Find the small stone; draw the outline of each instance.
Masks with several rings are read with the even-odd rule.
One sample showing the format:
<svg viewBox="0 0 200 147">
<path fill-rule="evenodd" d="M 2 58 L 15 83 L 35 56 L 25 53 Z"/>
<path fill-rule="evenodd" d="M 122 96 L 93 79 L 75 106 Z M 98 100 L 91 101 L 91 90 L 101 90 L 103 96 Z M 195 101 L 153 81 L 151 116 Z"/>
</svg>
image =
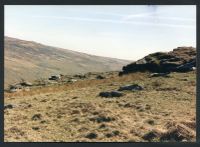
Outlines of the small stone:
<svg viewBox="0 0 200 147">
<path fill-rule="evenodd" d="M 95 133 L 90 133 L 86 135 L 86 138 L 93 139 L 97 138 L 99 136 Z"/>
<path fill-rule="evenodd" d="M 33 130 L 39 130 L 39 127 L 32 127 Z"/>
<path fill-rule="evenodd" d="M 116 136 L 120 134 L 121 133 L 117 130 L 116 130 L 112 132 L 115 136 L 116 134 Z"/>
<path fill-rule="evenodd" d="M 136 91 L 143 90 L 143 87 L 142 87 L 137 84 L 132 84 L 134 85 L 129 85 L 123 86 L 118 89 L 118 91 L 122 91 L 126 90 L 131 91 Z"/>
<path fill-rule="evenodd" d="M 106 78 L 101 75 L 99 75 L 95 77 L 97 78 L 95 79 L 104 79 Z"/>
<path fill-rule="evenodd" d="M 7 109 L 13 109 L 13 105 L 11 104 L 6 105 L 4 106 L 4 110 Z"/>
<path fill-rule="evenodd" d="M 42 115 L 40 114 L 35 114 L 34 116 L 33 114 L 32 120 L 36 120 L 34 121 L 38 120 L 41 120 Z"/>
<path fill-rule="evenodd" d="M 105 128 L 106 128 L 106 125 L 105 124 L 101 124 L 99 127 L 100 129 Z"/>
<path fill-rule="evenodd" d="M 123 93 L 116 91 L 113 91 L 109 92 L 101 92 L 100 91 L 99 96 L 108 98 L 113 97 L 120 97 L 124 95 Z"/>
</svg>

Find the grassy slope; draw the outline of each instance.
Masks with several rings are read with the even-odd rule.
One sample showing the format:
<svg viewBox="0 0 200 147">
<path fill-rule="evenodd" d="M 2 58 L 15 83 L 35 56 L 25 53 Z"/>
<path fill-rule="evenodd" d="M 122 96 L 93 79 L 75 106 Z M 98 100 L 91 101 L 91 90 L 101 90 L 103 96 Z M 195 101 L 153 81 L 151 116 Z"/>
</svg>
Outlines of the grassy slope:
<svg viewBox="0 0 200 147">
<path fill-rule="evenodd" d="M 21 40 L 9 37 L 5 37 L 5 60 L 4 58 L 5 66 L 4 70 L 5 74 L 5 87 L 15 82 L 19 82 L 22 78 L 31 82 L 39 78 L 46 78 L 53 74 L 73 74 L 90 72 L 94 71 L 98 72 L 111 71 L 121 70 L 122 66 L 123 66 L 131 62 L 130 61 L 111 58 L 96 56 L 64 49 L 48 46 L 34 42 Z"/>
<path fill-rule="evenodd" d="M 15 108 L 5 110 L 5 141 L 146 141 L 141 137 L 155 129 L 162 131 L 167 131 L 166 124 L 173 122 L 184 124 L 191 122 L 195 127 L 196 102 L 196 76 L 195 72 L 190 72 L 188 73 L 172 73 L 170 78 L 154 77 L 156 78 L 149 78 L 147 73 L 136 73 L 119 77 L 114 74 L 110 75 L 108 79 L 99 80 L 79 81 L 72 84 L 36 89 L 26 92 L 22 92 L 11 94 L 5 93 L 5 104 L 11 104 L 15 105 Z M 144 91 L 134 92 L 126 92 L 125 96 L 118 98 L 108 99 L 97 96 L 100 91 L 117 90 L 120 86 L 132 83 L 137 83 L 145 87 Z M 110 117 L 112 121 L 96 123 L 95 119 L 103 117 Z M 93 139 L 86 138 L 88 133 L 93 133 L 97 134 L 97 137 Z M 36 114 L 41 114 L 41 120 L 32 120 L 32 117 Z M 193 136 L 192 141 L 196 140 Z M 191 131 L 195 130 L 194 126 Z"/>
</svg>

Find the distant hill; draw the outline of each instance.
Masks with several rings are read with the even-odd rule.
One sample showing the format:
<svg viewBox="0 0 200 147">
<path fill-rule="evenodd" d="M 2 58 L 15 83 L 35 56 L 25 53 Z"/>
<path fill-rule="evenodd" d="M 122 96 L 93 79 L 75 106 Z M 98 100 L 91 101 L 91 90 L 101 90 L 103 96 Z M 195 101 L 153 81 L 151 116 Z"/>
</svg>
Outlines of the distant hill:
<svg viewBox="0 0 200 147">
<path fill-rule="evenodd" d="M 111 58 L 105 57 L 96 56 L 64 49 L 49 46 L 34 42 L 30 41 L 27 41 L 9 37 L 5 37 L 4 41 L 5 43 L 5 53 L 4 57 L 5 65 L 4 69 L 5 77 L 5 87 L 12 83 L 17 82 L 23 78 L 23 79 L 31 81 L 35 80 L 39 78 L 43 78 L 48 77 L 53 74 L 72 74 L 92 72 L 97 72 L 114 71 L 121 70 L 124 65 L 130 63 L 130 61 Z"/>
</svg>

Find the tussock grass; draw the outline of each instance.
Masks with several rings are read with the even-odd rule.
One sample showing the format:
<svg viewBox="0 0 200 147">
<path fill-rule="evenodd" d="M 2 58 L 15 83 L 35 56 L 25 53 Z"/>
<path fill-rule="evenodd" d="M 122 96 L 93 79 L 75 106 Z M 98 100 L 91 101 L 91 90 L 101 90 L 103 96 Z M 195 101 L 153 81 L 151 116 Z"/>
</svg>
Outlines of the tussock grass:
<svg viewBox="0 0 200 147">
<path fill-rule="evenodd" d="M 5 93 L 5 105 L 10 104 L 14 106 L 10 109 L 5 109 L 4 114 L 5 118 L 4 123 L 5 141 L 20 141 L 24 142 L 31 141 L 35 142 L 39 141 L 50 142 L 54 141 L 59 142 L 113 142 L 117 141 L 122 142 L 161 141 L 195 141 L 195 131 L 196 125 L 195 121 L 196 107 L 196 76 L 194 72 L 186 73 L 171 73 L 169 78 L 157 77 L 153 78 L 149 78 L 149 73 L 134 73 L 129 75 L 125 75 L 120 77 L 113 73 L 109 78 L 98 80 L 85 80 L 63 85 L 54 85 L 47 87 L 35 88 L 28 91 L 23 91 L 16 93 Z M 121 86 L 134 83 L 143 86 L 144 90 L 135 92 L 125 91 L 125 95 L 119 98 L 102 98 L 97 95 L 103 91 L 117 90 Z M 184 78 L 188 80 L 179 80 Z M 177 137 L 182 136 L 181 138 Z"/>
</svg>

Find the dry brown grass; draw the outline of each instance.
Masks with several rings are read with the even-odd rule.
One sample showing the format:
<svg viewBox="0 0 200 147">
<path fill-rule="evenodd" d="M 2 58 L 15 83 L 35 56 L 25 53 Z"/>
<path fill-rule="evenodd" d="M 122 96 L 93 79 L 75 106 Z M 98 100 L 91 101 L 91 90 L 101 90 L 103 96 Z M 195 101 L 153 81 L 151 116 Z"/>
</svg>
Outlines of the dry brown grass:
<svg viewBox="0 0 200 147">
<path fill-rule="evenodd" d="M 22 97 L 25 96 L 42 94 L 46 93 L 59 92 L 68 90 L 72 90 L 78 88 L 89 87 L 97 85 L 100 85 L 106 83 L 113 83 L 111 82 L 115 81 L 119 83 L 128 82 L 132 80 L 142 80 L 144 75 L 145 76 L 147 75 L 144 73 L 137 73 L 135 74 L 133 76 L 133 74 L 125 76 L 119 77 L 116 74 L 112 77 L 108 79 L 104 79 L 100 80 L 95 79 L 82 81 L 76 81 L 78 82 L 62 85 L 57 85 L 45 87 L 41 87 L 34 89 L 36 88 L 29 90 L 31 91 L 26 91 L 24 90 L 17 93 L 4 93 L 5 97 L 9 97 L 18 96 Z"/>
<path fill-rule="evenodd" d="M 5 141 L 35 141 L 33 142 L 42 141 L 73 142 L 82 141 L 97 142 L 95 141 L 111 142 L 120 141 L 124 142 L 157 141 L 173 141 L 169 136 L 181 134 L 184 138 L 176 141 L 195 141 L 195 137 L 196 91 L 196 76 L 194 71 L 188 73 L 172 73 L 170 78 L 154 77 L 156 78 L 149 78 L 148 73 L 136 73 L 119 77 L 115 74 L 111 75 L 108 79 L 96 80 L 90 80 L 78 81 L 74 83 L 62 85 L 32 89 L 27 92 L 23 91 L 18 93 L 5 93 L 5 104 L 12 104 L 14 108 L 10 109 L 5 109 L 5 121 Z M 132 92 L 124 92 L 125 96 L 118 98 L 102 98 L 98 96 L 99 92 L 113 90 L 117 90 L 121 85 L 136 83 L 144 87 L 144 91 Z M 156 136 L 151 139 L 143 137 L 150 135 Z M 174 121 L 174 125 L 169 123 Z"/>
</svg>

